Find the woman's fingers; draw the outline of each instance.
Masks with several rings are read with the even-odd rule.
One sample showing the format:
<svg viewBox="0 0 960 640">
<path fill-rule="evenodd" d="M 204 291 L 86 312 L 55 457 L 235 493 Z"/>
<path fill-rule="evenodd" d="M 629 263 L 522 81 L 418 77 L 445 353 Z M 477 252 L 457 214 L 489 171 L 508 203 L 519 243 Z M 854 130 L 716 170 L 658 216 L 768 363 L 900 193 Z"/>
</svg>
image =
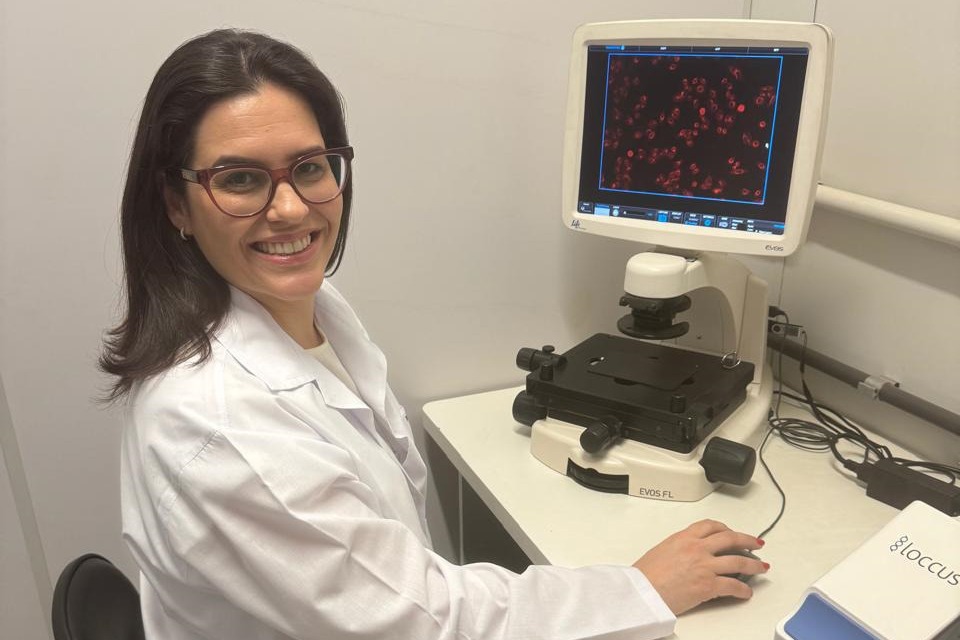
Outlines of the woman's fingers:
<svg viewBox="0 0 960 640">
<path fill-rule="evenodd" d="M 768 564 L 759 559 L 734 554 L 732 555 L 726 555 L 716 556 L 715 561 L 711 564 L 711 568 L 718 576 L 727 576 L 739 574 L 754 576 L 765 572 L 770 568 Z"/>
<path fill-rule="evenodd" d="M 706 519 L 694 523 L 688 526 L 685 531 L 697 537 L 704 538 L 721 532 L 730 531 L 729 527 L 722 523 L 715 520 Z"/>
<path fill-rule="evenodd" d="M 749 599 L 752 595 L 752 589 L 746 584 L 738 579 L 720 576 L 716 579 L 715 597 L 732 597 L 744 600 Z"/>
<path fill-rule="evenodd" d="M 709 552 L 716 555 L 726 551 L 745 550 L 755 550 L 762 547 L 763 543 L 754 536 L 748 534 L 727 530 L 708 535 L 703 540 L 704 548 Z"/>
<path fill-rule="evenodd" d="M 674 613 L 679 614 L 707 600 L 727 596 L 745 599 L 753 595 L 749 585 L 733 577 L 738 574 L 753 575 L 766 572 L 770 566 L 757 559 L 741 555 L 746 550 L 759 549 L 764 544 L 754 536 L 730 530 L 725 524 L 713 520 L 702 520 L 670 536 L 650 550 L 634 564 L 648 579 Z"/>
</svg>

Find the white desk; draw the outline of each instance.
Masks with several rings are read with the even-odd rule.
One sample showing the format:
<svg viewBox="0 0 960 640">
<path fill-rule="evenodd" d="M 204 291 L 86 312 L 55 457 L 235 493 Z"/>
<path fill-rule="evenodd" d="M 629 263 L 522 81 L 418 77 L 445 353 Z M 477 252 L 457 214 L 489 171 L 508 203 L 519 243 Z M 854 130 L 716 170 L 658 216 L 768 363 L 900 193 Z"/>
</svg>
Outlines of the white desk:
<svg viewBox="0 0 960 640">
<path fill-rule="evenodd" d="M 743 532 L 758 533 L 770 524 L 779 510 L 780 496 L 759 463 L 752 481 L 744 488 L 722 488 L 696 503 L 667 502 L 588 490 L 539 462 L 529 452 L 529 429 L 512 419 L 512 402 L 520 387 L 425 404 L 425 429 L 534 563 L 573 567 L 599 563 L 632 564 L 644 551 L 670 534 L 701 518 L 713 518 Z M 863 488 L 840 473 L 832 454 L 800 451 L 771 436 L 763 455 L 788 497 L 785 514 L 775 529 L 765 536 L 767 544 L 758 554 L 772 566 L 768 574 L 753 580 L 754 596 L 750 601 L 713 601 L 679 617 L 675 638 L 695 639 L 771 640 L 777 623 L 798 604 L 802 591 L 900 512 L 865 496 Z M 799 410 L 783 406 L 781 414 L 801 415 Z"/>
</svg>

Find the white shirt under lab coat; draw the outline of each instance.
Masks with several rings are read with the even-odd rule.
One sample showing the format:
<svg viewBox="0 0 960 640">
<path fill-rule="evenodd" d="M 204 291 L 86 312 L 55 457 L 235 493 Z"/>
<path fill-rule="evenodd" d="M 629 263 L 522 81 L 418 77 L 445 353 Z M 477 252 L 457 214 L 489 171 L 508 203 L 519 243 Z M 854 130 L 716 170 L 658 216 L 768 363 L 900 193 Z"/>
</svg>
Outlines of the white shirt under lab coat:
<svg viewBox="0 0 960 640">
<path fill-rule="evenodd" d="M 329 283 L 324 283 L 316 302 L 316 320 L 358 387 L 360 398 L 288 336 L 256 301 L 234 288 L 228 317 L 212 342 L 212 356 L 199 366 L 186 362 L 142 383 L 134 392 L 125 429 L 122 456 L 122 501 L 124 537 L 141 569 L 140 589 L 147 640 L 412 639 L 649 639 L 671 634 L 675 619 L 640 571 L 629 567 L 603 566 L 574 569 L 536 565 L 519 575 L 491 564 L 454 565 L 431 551 L 425 516 L 426 471 L 403 410 L 387 385 L 386 361 L 346 302 Z"/>
</svg>

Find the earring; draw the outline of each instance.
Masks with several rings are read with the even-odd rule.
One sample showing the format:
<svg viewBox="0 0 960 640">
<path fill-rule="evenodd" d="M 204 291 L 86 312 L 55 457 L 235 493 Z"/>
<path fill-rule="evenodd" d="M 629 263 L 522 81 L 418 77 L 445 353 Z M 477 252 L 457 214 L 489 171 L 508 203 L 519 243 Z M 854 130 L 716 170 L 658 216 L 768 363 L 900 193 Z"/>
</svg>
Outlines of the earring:
<svg viewBox="0 0 960 640">
<path fill-rule="evenodd" d="M 183 241 L 189 241 L 189 237 L 186 235 L 185 230 L 184 228 L 180 228 L 179 233 Z"/>
</svg>

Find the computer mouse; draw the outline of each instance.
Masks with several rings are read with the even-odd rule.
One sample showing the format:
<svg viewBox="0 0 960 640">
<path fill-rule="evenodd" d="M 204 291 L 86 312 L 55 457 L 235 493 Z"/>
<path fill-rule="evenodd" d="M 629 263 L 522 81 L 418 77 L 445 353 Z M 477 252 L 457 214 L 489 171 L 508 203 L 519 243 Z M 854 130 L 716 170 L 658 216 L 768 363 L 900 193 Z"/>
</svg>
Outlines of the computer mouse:
<svg viewBox="0 0 960 640">
<path fill-rule="evenodd" d="M 717 556 L 737 555 L 753 559 L 760 560 L 758 556 L 746 549 L 731 549 L 718 553 Z M 731 577 L 741 581 L 741 582 L 748 583 L 756 576 L 748 574 L 733 573 L 735 574 L 722 574 L 726 577 Z"/>
</svg>

